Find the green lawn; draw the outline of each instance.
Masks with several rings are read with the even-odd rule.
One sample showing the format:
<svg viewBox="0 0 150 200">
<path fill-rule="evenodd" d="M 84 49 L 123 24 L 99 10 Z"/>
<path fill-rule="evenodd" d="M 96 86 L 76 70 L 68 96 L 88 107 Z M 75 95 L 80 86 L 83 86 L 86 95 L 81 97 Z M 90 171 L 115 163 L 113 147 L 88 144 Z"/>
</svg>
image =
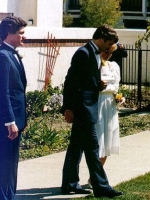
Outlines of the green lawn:
<svg viewBox="0 0 150 200">
<path fill-rule="evenodd" d="M 120 184 L 115 187 L 116 190 L 121 191 L 125 194 L 119 197 L 114 198 L 114 199 L 123 200 L 150 200 L 150 173 L 146 173 L 145 175 L 137 177 L 137 178 L 132 179 L 129 181 L 124 182 Z M 84 198 L 74 198 L 73 200 L 75 199 L 80 200 L 86 200 L 84 199 L 93 200 L 99 199 L 103 200 L 107 200 L 109 198 L 95 198 L 91 195 Z"/>
</svg>

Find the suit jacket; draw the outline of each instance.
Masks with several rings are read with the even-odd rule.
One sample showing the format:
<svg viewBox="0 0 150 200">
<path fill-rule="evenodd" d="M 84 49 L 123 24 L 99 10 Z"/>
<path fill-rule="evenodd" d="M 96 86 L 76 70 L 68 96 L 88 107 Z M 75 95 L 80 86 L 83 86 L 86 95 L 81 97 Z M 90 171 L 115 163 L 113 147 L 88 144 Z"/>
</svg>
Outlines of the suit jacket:
<svg viewBox="0 0 150 200">
<path fill-rule="evenodd" d="M 0 46 L 0 124 L 2 127 L 6 123 L 10 122 L 15 121 L 16 124 L 19 130 L 22 130 L 26 125 L 26 100 L 25 96 L 26 82 L 26 77 L 23 65 L 21 59 L 19 59 L 19 63 L 17 60 L 14 54 L 13 49 L 8 46 L 4 43 Z"/>
<path fill-rule="evenodd" d="M 72 110 L 77 117 L 82 120 L 85 120 L 89 122 L 96 123 L 98 114 L 98 95 L 100 88 L 100 75 L 96 58 L 90 43 L 88 43 L 83 47 L 79 48 L 75 53 L 72 58 L 71 65 L 69 69 L 64 83 L 63 98 L 63 105 L 61 111 L 63 114 L 66 109 Z"/>
</svg>

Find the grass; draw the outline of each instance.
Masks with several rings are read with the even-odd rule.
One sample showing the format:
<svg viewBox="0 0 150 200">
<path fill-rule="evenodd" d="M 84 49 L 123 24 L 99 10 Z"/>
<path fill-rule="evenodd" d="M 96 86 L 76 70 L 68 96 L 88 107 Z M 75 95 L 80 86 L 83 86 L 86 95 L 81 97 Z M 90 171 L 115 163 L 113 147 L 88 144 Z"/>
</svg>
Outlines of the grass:
<svg viewBox="0 0 150 200">
<path fill-rule="evenodd" d="M 116 190 L 121 191 L 125 194 L 119 197 L 114 198 L 114 199 L 123 200 L 150 200 L 150 173 L 146 173 L 145 175 L 137 177 L 137 178 L 132 179 L 129 181 L 124 182 L 120 184 L 115 187 Z M 86 200 L 86 199 L 90 200 L 94 200 L 98 199 L 102 200 L 106 200 L 109 198 L 95 198 L 91 195 L 83 198 L 75 198 L 73 199 L 82 200 Z"/>
<path fill-rule="evenodd" d="M 125 116 L 119 116 L 120 135 L 120 137 L 122 137 L 138 133 L 143 131 L 150 130 L 150 113 L 145 114 L 135 113 L 136 114 L 132 114 Z"/>
</svg>

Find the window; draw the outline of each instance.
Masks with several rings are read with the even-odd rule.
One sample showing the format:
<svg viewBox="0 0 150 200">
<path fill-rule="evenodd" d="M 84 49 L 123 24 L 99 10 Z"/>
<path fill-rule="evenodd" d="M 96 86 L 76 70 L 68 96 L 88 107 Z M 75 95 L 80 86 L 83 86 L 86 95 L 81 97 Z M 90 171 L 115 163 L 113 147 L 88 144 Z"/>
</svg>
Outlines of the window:
<svg viewBox="0 0 150 200">
<path fill-rule="evenodd" d="M 142 0 L 122 0 L 121 6 L 121 10 L 124 11 L 142 11 Z"/>
<path fill-rule="evenodd" d="M 69 0 L 69 9 L 75 9 L 80 8 L 79 0 Z"/>
</svg>

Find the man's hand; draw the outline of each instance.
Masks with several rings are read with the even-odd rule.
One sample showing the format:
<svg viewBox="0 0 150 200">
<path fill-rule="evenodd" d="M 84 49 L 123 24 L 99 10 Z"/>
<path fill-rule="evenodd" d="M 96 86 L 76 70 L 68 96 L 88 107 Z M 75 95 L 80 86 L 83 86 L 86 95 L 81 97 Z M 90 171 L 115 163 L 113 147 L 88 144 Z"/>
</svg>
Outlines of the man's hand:
<svg viewBox="0 0 150 200">
<path fill-rule="evenodd" d="M 17 128 L 16 124 L 12 124 L 12 125 L 7 126 L 9 134 L 8 133 L 8 138 L 11 140 L 13 140 L 18 137 L 18 126 Z"/>
<path fill-rule="evenodd" d="M 102 90 L 106 89 L 108 82 L 106 81 L 101 80 L 101 90 Z"/>
<path fill-rule="evenodd" d="M 70 110 L 66 110 L 64 114 L 66 122 L 68 123 L 72 123 L 73 121 L 74 115 L 72 111 Z"/>
</svg>

